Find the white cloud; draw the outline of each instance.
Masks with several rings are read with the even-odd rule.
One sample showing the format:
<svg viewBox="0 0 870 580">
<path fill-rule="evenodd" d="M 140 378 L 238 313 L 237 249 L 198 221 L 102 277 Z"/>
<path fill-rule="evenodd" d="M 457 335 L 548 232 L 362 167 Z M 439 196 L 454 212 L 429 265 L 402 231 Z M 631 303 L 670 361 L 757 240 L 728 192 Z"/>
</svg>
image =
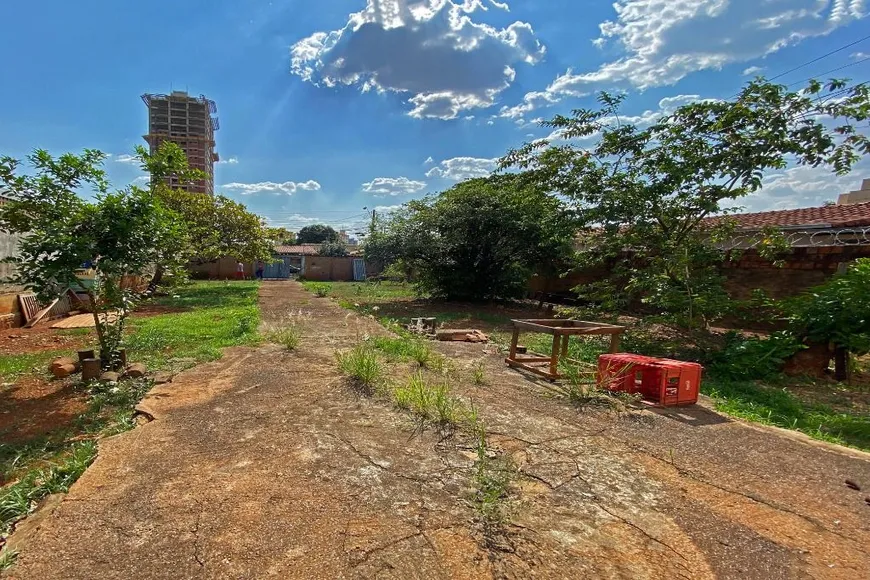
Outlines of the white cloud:
<svg viewBox="0 0 870 580">
<path fill-rule="evenodd" d="M 660 99 L 657 110 L 648 110 L 636 115 L 623 114 L 618 117 L 602 117 L 601 122 L 607 125 L 618 123 L 634 125 L 640 129 L 646 128 L 665 116 L 672 114 L 680 107 L 696 102 L 708 101 L 712 99 L 703 99 L 698 95 L 677 95 Z M 544 139 L 551 141 L 564 141 L 562 129 L 557 129 Z M 601 133 L 595 133 L 576 140 L 581 141 L 596 139 Z"/>
<path fill-rule="evenodd" d="M 745 198 L 736 201 L 734 205 L 743 206 L 749 211 L 760 211 L 820 206 L 826 201 L 831 200 L 836 201 L 839 195 L 854 190 L 860 189 L 862 179 L 870 174 L 870 158 L 865 157 L 854 166 L 850 174 L 839 177 L 828 168 L 822 167 L 797 166 L 765 176 L 761 189 Z"/>
<path fill-rule="evenodd" d="M 219 164 L 224 164 L 235 165 L 239 163 L 239 161 L 237 157 L 229 157 L 231 158 L 223 159 L 217 162 Z"/>
<path fill-rule="evenodd" d="M 434 164 L 434 160 L 432 156 L 430 156 L 425 160 L 424 165 L 429 165 Z"/>
<path fill-rule="evenodd" d="M 321 185 L 312 179 L 305 182 L 296 182 L 290 181 L 281 183 L 269 182 L 247 183 L 231 183 L 222 185 L 221 188 L 234 191 L 242 195 L 252 195 L 261 193 L 282 194 L 291 195 L 300 190 L 316 191 L 321 189 Z"/>
<path fill-rule="evenodd" d="M 441 161 L 438 165 L 427 172 L 426 176 L 432 178 L 441 178 L 455 181 L 459 181 L 479 177 L 485 177 L 489 175 L 496 169 L 498 162 L 498 158 L 488 159 L 484 158 L 462 157 L 457 157 Z"/>
<path fill-rule="evenodd" d="M 764 67 L 756 66 L 752 66 L 743 70 L 742 76 L 756 76 L 765 69 Z"/>
<path fill-rule="evenodd" d="M 414 193 L 420 191 L 426 186 L 425 182 L 411 180 L 406 177 L 389 178 L 387 177 L 378 177 L 369 182 L 363 184 L 362 188 L 364 192 L 371 193 L 380 196 L 388 195 L 393 196 L 404 195 Z"/>
<path fill-rule="evenodd" d="M 856 52 L 852 54 L 851 53 L 850 57 L 855 60 L 863 60 L 869 58 L 870 58 L 870 53 L 860 52 Z"/>
<path fill-rule="evenodd" d="M 348 23 L 341 29 L 328 32 L 318 32 L 296 43 L 291 49 L 291 71 L 307 81 L 331 87 L 339 85 L 356 86 L 362 91 L 394 92 L 404 94 L 413 107 L 407 114 L 417 118 L 455 119 L 462 111 L 494 105 L 497 96 L 515 80 L 516 72 L 512 65 L 519 63 L 535 64 L 543 58 L 546 49 L 537 39 L 530 24 L 517 21 L 502 29 L 472 21 L 471 15 L 478 10 L 487 10 L 490 6 L 508 10 L 507 4 L 490 0 L 436 0 L 413 4 L 407 0 L 367 0 L 367 7 L 361 12 L 350 14 Z"/>
<path fill-rule="evenodd" d="M 383 214 L 387 214 L 398 210 L 402 208 L 402 205 L 391 205 L 389 206 L 378 206 L 374 208 L 377 213 Z"/>
<path fill-rule="evenodd" d="M 503 116 L 521 115 L 537 107 L 557 102 L 563 98 L 583 96 L 597 90 L 616 87 L 646 89 L 652 87 L 673 85 L 689 74 L 703 70 L 717 70 L 728 64 L 760 58 L 810 37 L 822 36 L 866 16 L 865 0 L 650 0 L 616 0 L 613 5 L 617 18 L 599 24 L 601 35 L 594 43 L 601 48 L 613 43 L 624 54 L 620 58 L 603 64 L 596 70 L 576 73 L 570 69 L 555 79 L 545 91 L 528 93 L 521 104 L 501 111 Z"/>
<path fill-rule="evenodd" d="M 140 184 L 146 184 L 150 183 L 150 176 L 144 175 L 146 176 L 140 176 L 136 177 L 133 181 L 133 183 Z"/>
<path fill-rule="evenodd" d="M 114 156 L 114 161 L 120 163 L 130 164 L 139 163 L 138 157 L 128 154 L 123 154 Z"/>
</svg>

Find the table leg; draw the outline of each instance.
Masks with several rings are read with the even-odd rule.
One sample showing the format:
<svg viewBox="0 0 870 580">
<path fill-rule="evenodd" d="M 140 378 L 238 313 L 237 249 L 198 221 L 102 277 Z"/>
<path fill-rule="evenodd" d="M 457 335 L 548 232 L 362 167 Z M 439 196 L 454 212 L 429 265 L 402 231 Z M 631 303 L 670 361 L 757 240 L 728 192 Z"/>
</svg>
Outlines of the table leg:
<svg viewBox="0 0 870 580">
<path fill-rule="evenodd" d="M 518 328 L 514 328 L 510 347 L 509 358 L 511 360 L 515 360 L 518 342 L 519 330 Z"/>
<path fill-rule="evenodd" d="M 620 352 L 620 346 L 621 334 L 611 334 L 610 353 L 615 354 Z"/>
<path fill-rule="evenodd" d="M 558 334 L 554 334 L 552 346 L 551 358 L 549 372 L 551 379 L 555 379 L 558 378 L 558 367 L 560 343 L 562 337 Z"/>
<path fill-rule="evenodd" d="M 563 359 L 567 358 L 568 352 L 569 342 L 570 336 L 565 334 L 562 338 L 561 351 L 561 358 Z"/>
</svg>

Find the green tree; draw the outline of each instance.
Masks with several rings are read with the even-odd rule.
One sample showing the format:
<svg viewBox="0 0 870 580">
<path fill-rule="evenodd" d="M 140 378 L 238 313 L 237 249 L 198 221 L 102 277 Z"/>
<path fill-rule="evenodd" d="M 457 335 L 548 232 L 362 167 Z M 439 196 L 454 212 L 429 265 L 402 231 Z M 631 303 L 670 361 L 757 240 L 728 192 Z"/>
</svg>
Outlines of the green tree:
<svg viewBox="0 0 870 580">
<path fill-rule="evenodd" d="M 296 245 L 296 233 L 290 231 L 284 227 L 267 227 L 267 237 L 273 245 L 285 245 L 289 246 Z"/>
<path fill-rule="evenodd" d="M 644 129 L 622 121 L 619 112 L 623 97 L 601 93 L 599 110 L 575 110 L 570 117 L 558 116 L 543 124 L 556 130 L 564 143 L 535 142 L 508 153 L 501 167 L 517 166 L 524 171 L 523 179 L 541 189 L 563 195 L 577 211 L 583 243 L 580 265 L 610 263 L 614 274 L 601 284 L 578 289 L 582 295 L 618 307 L 640 297 L 651 307 L 690 325 L 723 315 L 730 304 L 722 288 L 719 266 L 724 256 L 717 243 L 729 237 L 734 225 L 727 219 L 706 219 L 734 211 L 725 208 L 760 188 L 765 170 L 780 170 L 791 164 L 827 167 L 840 175 L 849 171 L 853 164 L 870 150 L 870 142 L 854 128 L 870 116 L 870 100 L 866 83 L 847 88 L 846 81 L 812 82 L 802 92 L 791 92 L 785 87 L 757 79 L 749 83 L 734 100 L 699 101 L 680 108 Z M 776 240 L 766 239 L 761 247 L 778 251 L 782 246 Z"/>
<path fill-rule="evenodd" d="M 573 219 L 560 200 L 509 175 L 464 181 L 437 196 L 411 202 L 384 220 L 365 243 L 366 258 L 386 266 L 397 263 L 414 274 L 419 292 L 446 299 L 480 300 L 523 296 L 532 273 L 543 268 L 558 268 L 572 253 Z"/>
<path fill-rule="evenodd" d="M 835 372 L 837 380 L 848 379 L 848 354 L 863 355 L 870 352 L 870 259 L 862 258 L 851 264 L 845 273 L 837 275 L 822 285 L 810 289 L 795 298 L 785 301 L 784 309 L 796 335 L 813 345 L 834 346 Z"/>
<path fill-rule="evenodd" d="M 152 154 L 142 147 L 137 147 L 136 151 L 143 169 L 151 174 L 150 191 L 164 206 L 178 214 L 183 224 L 185 236 L 184 242 L 174 248 L 175 256 L 184 261 L 210 262 L 225 257 L 244 262 L 271 261 L 273 244 L 270 233 L 260 217 L 248 211 L 244 205 L 224 196 L 190 192 L 167 186 L 165 177 L 174 176 L 181 183 L 188 183 L 204 177 L 201 172 L 189 168 L 186 156 L 179 146 L 171 142 L 166 142 Z M 156 270 L 152 285 L 159 283 L 164 268 L 159 266 Z"/>
<path fill-rule="evenodd" d="M 65 154 L 55 159 L 44 150 L 37 150 L 27 158 L 34 171 L 29 174 L 19 173 L 20 162 L 8 157 L 0 158 L 0 183 L 6 186 L 13 200 L 0 208 L 0 229 L 21 235 L 18 255 L 8 260 L 17 266 L 16 281 L 37 292 L 43 300 L 53 299 L 69 288 L 87 293 L 92 305 L 102 357 L 112 359 L 122 342 L 125 321 L 136 298 L 133 289 L 124 286 L 124 276 L 145 276 L 158 262 L 176 268 L 179 263 L 169 249 L 178 245 L 183 238 L 179 220 L 146 190 L 134 187 L 111 193 L 101 165 L 106 156 L 97 150 L 85 150 L 82 155 Z M 93 285 L 86 284 L 76 273 L 86 264 L 94 269 L 95 277 Z M 92 201 L 86 201 L 75 192 L 90 186 Z"/>
<path fill-rule="evenodd" d="M 349 256 L 349 251 L 347 246 L 342 240 L 337 240 L 324 243 L 320 248 L 318 252 L 319 255 L 329 257 L 344 257 Z"/>
<path fill-rule="evenodd" d="M 336 230 L 329 226 L 321 224 L 316 224 L 303 227 L 298 233 L 296 237 L 299 244 L 317 244 L 327 242 L 335 241 L 339 239 L 339 235 Z"/>
</svg>

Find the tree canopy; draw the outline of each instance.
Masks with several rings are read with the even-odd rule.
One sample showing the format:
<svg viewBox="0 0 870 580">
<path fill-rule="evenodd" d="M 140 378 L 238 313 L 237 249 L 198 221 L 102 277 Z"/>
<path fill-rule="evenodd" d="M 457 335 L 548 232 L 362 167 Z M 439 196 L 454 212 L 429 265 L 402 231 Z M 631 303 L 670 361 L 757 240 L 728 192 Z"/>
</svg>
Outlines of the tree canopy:
<svg viewBox="0 0 870 580">
<path fill-rule="evenodd" d="M 510 152 L 501 162 L 502 168 L 517 167 L 523 171 L 521 179 L 534 189 L 558 194 L 575 208 L 584 250 L 580 255 L 583 265 L 610 263 L 615 274 L 601 284 L 579 289 L 588 298 L 617 306 L 639 297 L 662 313 L 677 313 L 685 323 L 720 315 L 728 308 L 717 269 L 724 256 L 716 242 L 726 237 L 734 225 L 727 219 L 707 220 L 736 210 L 734 202 L 760 189 L 765 170 L 782 170 L 791 164 L 825 167 L 838 174 L 846 173 L 861 156 L 870 152 L 870 142 L 854 128 L 870 115 L 870 90 L 865 83 L 849 87 L 845 81 L 812 82 L 801 92 L 790 92 L 787 87 L 758 79 L 749 83 L 735 99 L 699 101 L 682 107 L 644 128 L 622 121 L 619 112 L 623 97 L 602 93 L 598 110 L 581 109 L 568 116 L 557 116 L 543 124 L 554 129 L 557 140 L 533 142 Z M 762 247 L 777 248 L 774 240 L 766 240 Z"/>
<path fill-rule="evenodd" d="M 19 173 L 19 161 L 6 157 L 0 159 L 0 182 L 8 188 L 13 200 L 0 207 L 0 229 L 20 235 L 18 254 L 8 260 L 17 265 L 17 281 L 38 293 L 43 300 L 55 298 L 68 288 L 87 293 L 91 300 L 101 349 L 107 357 L 116 352 L 123 335 L 124 322 L 135 297 L 131 289 L 123 285 L 125 275 L 142 276 L 159 263 L 171 268 L 181 265 L 174 250 L 184 239 L 183 227 L 176 214 L 165 207 L 146 190 L 134 187 L 111 193 L 101 165 L 106 156 L 99 151 L 85 150 L 82 155 L 66 154 L 56 158 L 43 150 L 37 150 L 27 158 L 33 170 L 32 174 Z M 95 274 L 93 285 L 88 285 L 76 274 L 84 267 L 90 267 Z M 75 192 L 90 186 L 93 201 L 86 201 Z"/>
<path fill-rule="evenodd" d="M 437 196 L 410 202 L 389 216 L 365 243 L 366 258 L 387 265 L 397 263 L 414 272 L 415 283 L 420 291 L 438 298 L 476 300 L 517 297 L 524 294 L 530 276 L 536 269 L 556 264 L 570 256 L 574 228 L 572 215 L 557 198 L 525 184 L 514 176 L 502 175 L 463 182 Z"/>
<path fill-rule="evenodd" d="M 191 182 L 201 178 L 201 172 L 190 169 L 185 155 L 179 146 L 171 142 L 165 142 L 152 154 L 140 146 L 136 150 L 144 170 L 148 171 L 152 177 L 150 187 L 153 194 L 164 206 L 178 214 L 183 224 L 186 235 L 185 243 L 175 249 L 188 260 L 210 261 L 226 257 L 245 262 L 271 259 L 273 245 L 271 237 L 261 218 L 247 210 L 245 206 L 225 196 L 191 192 L 169 187 L 162 178 L 172 175 L 176 177 L 180 183 Z"/>
<path fill-rule="evenodd" d="M 329 257 L 345 257 L 350 255 L 347 245 L 342 240 L 337 240 L 323 243 L 318 252 L 319 255 Z"/>
<path fill-rule="evenodd" d="M 316 244 L 335 241 L 339 239 L 339 235 L 337 231 L 328 225 L 317 224 L 305 226 L 296 234 L 297 244 Z"/>
</svg>

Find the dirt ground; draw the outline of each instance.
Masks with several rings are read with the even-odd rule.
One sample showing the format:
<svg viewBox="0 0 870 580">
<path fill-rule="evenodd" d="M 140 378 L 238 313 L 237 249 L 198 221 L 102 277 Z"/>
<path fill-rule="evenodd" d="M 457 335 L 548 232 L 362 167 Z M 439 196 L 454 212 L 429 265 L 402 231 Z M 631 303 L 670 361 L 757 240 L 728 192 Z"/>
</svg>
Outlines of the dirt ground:
<svg viewBox="0 0 870 580">
<path fill-rule="evenodd" d="M 730 421 L 703 407 L 622 414 L 578 410 L 551 396 L 545 385 L 505 368 L 501 356 L 480 345 L 435 344 L 462 369 L 482 361 L 488 380 L 485 386 L 456 385 L 457 393 L 473 400 L 486 423 L 491 445 L 513 457 L 521 473 L 506 544 L 498 550 L 484 548 L 468 499 L 473 455 L 470 441 L 425 430 L 384 403 L 356 396 L 344 386 L 334 367 L 334 350 L 354 345 L 362 336 L 386 332 L 372 320 L 343 310 L 327 298 L 313 298 L 296 283 L 264 283 L 261 294 L 264 322 L 284 320 L 290 312 L 304 312 L 304 335 L 298 350 L 290 354 L 273 346 L 230 349 L 222 360 L 192 369 L 150 392 L 140 408 L 155 419 L 130 432 L 102 441 L 98 458 L 55 510 L 44 514 L 27 539 L 16 544 L 20 557 L 8 575 L 15 578 L 515 578 L 860 578 L 870 566 L 870 455 L 808 440 L 792 433 Z M 846 479 L 861 485 L 864 491 L 849 489 Z"/>
</svg>

